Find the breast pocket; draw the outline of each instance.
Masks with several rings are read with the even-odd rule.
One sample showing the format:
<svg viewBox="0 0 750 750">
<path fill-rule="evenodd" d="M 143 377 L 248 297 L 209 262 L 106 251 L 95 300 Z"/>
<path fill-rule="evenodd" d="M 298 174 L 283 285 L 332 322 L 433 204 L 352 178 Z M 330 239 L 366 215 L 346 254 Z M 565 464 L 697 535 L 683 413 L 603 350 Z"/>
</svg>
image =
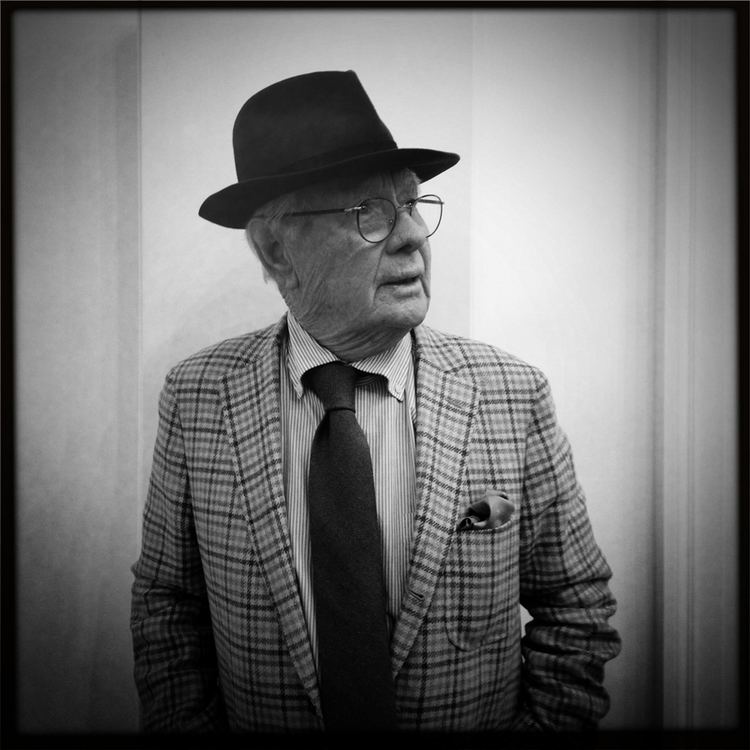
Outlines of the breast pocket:
<svg viewBox="0 0 750 750">
<path fill-rule="evenodd" d="M 462 650 L 469 650 L 503 639 L 508 635 L 509 626 L 518 616 L 518 522 L 515 517 L 504 525 L 493 529 L 456 530 L 449 550 L 442 581 L 445 624 L 448 638 L 453 645 Z"/>
</svg>

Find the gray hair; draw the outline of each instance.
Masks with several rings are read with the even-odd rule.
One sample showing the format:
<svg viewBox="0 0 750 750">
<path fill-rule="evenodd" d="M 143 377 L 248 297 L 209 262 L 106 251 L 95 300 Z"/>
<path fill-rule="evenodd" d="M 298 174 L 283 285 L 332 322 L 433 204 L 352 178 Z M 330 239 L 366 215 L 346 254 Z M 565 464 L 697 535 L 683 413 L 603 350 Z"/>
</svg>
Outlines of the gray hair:
<svg viewBox="0 0 750 750">
<path fill-rule="evenodd" d="M 257 219 L 265 220 L 275 231 L 279 228 L 282 218 L 287 214 L 297 210 L 304 210 L 301 206 L 301 191 L 294 191 L 283 194 L 272 199 L 255 210 L 245 226 L 245 233 L 247 241 L 252 250 L 257 254 L 257 249 L 254 245 L 250 230 L 251 223 Z"/>
<path fill-rule="evenodd" d="M 258 220 L 267 222 L 274 232 L 279 231 L 283 217 L 287 214 L 299 210 L 305 210 L 306 206 L 302 190 L 285 193 L 270 200 L 255 210 L 245 226 L 245 236 L 248 245 L 261 263 L 264 281 L 272 280 L 272 275 L 268 272 L 252 237 L 251 226 L 254 221 Z M 299 224 L 295 223 L 285 226 L 285 232 L 293 238 L 299 229 Z"/>
</svg>

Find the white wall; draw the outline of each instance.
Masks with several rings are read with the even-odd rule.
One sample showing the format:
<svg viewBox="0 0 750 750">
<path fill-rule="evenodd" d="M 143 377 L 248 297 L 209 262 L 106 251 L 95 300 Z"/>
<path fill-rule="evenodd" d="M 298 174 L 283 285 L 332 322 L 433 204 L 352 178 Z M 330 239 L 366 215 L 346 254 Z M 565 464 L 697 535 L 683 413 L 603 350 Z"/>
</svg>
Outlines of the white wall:
<svg viewBox="0 0 750 750">
<path fill-rule="evenodd" d="M 434 300 L 428 323 L 492 342 L 539 366 L 549 375 L 561 420 L 571 440 L 596 534 L 613 568 L 624 651 L 606 670 L 613 705 L 604 728 L 732 725 L 733 631 L 733 600 L 734 442 L 733 244 L 731 122 L 731 27 L 727 14 L 677 16 L 653 12 L 353 10 L 56 12 L 18 14 L 16 30 L 17 273 L 19 653 L 21 728 L 28 730 L 126 730 L 137 726 L 128 627 L 130 563 L 134 560 L 155 431 L 157 394 L 168 366 L 204 345 L 274 321 L 284 308 L 273 287 L 265 285 L 241 234 L 200 220 L 196 210 L 206 195 L 234 181 L 230 134 L 235 113 L 248 96 L 269 82 L 312 69 L 355 69 L 400 145 L 455 150 L 463 156 L 458 166 L 429 184 L 447 201 L 445 220 L 433 242 Z M 681 408 L 688 404 L 690 443 L 679 443 Z M 674 375 L 692 374 L 674 391 Z"/>
<path fill-rule="evenodd" d="M 17 519 L 18 724 L 23 731 L 124 731 L 135 725 L 137 709 L 131 682 L 132 663 L 128 634 L 130 566 L 136 557 L 139 354 L 138 50 L 136 13 L 21 13 L 15 17 L 15 248 Z"/>
<path fill-rule="evenodd" d="M 738 679 L 742 668 L 736 654 L 739 632 L 738 565 L 739 528 L 737 448 L 738 407 L 736 308 L 737 301 L 735 180 L 736 164 L 733 93 L 736 80 L 727 73 L 735 52 L 729 13 L 662 13 L 659 29 L 663 39 L 661 121 L 659 214 L 657 224 L 658 267 L 659 345 L 656 438 L 660 460 L 656 476 L 658 536 L 661 551 L 655 583 L 663 608 L 658 641 L 663 653 L 664 692 L 662 698 L 663 721 L 666 727 L 725 727 L 734 725 L 748 707 L 738 704 Z"/>
</svg>

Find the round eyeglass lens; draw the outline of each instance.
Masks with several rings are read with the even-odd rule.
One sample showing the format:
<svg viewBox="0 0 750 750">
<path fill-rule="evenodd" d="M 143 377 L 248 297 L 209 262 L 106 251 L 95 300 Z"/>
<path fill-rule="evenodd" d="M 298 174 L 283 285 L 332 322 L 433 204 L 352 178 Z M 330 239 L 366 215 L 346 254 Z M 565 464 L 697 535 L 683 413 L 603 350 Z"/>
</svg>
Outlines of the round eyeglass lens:
<svg viewBox="0 0 750 750">
<path fill-rule="evenodd" d="M 381 198 L 373 198 L 363 201 L 357 213 L 358 228 L 363 238 L 370 242 L 379 242 L 386 238 L 392 230 L 396 215 L 395 206 L 389 200 Z"/>
<path fill-rule="evenodd" d="M 427 195 L 421 197 L 415 201 L 412 211 L 412 217 L 424 224 L 427 231 L 427 236 L 434 234 L 440 223 L 442 216 L 442 202 L 436 195 Z"/>
</svg>

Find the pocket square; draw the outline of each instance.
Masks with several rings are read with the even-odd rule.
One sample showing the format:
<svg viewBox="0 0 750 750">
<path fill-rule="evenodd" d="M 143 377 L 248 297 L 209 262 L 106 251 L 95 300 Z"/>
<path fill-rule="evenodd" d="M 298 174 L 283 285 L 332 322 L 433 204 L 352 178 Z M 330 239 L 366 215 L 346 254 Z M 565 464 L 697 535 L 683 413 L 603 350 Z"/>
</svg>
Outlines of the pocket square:
<svg viewBox="0 0 750 750">
<path fill-rule="evenodd" d="M 504 494 L 495 491 L 488 491 L 482 499 L 470 505 L 465 516 L 460 521 L 457 527 L 458 530 L 471 529 L 492 529 L 501 526 L 510 520 L 516 507 Z"/>
</svg>

